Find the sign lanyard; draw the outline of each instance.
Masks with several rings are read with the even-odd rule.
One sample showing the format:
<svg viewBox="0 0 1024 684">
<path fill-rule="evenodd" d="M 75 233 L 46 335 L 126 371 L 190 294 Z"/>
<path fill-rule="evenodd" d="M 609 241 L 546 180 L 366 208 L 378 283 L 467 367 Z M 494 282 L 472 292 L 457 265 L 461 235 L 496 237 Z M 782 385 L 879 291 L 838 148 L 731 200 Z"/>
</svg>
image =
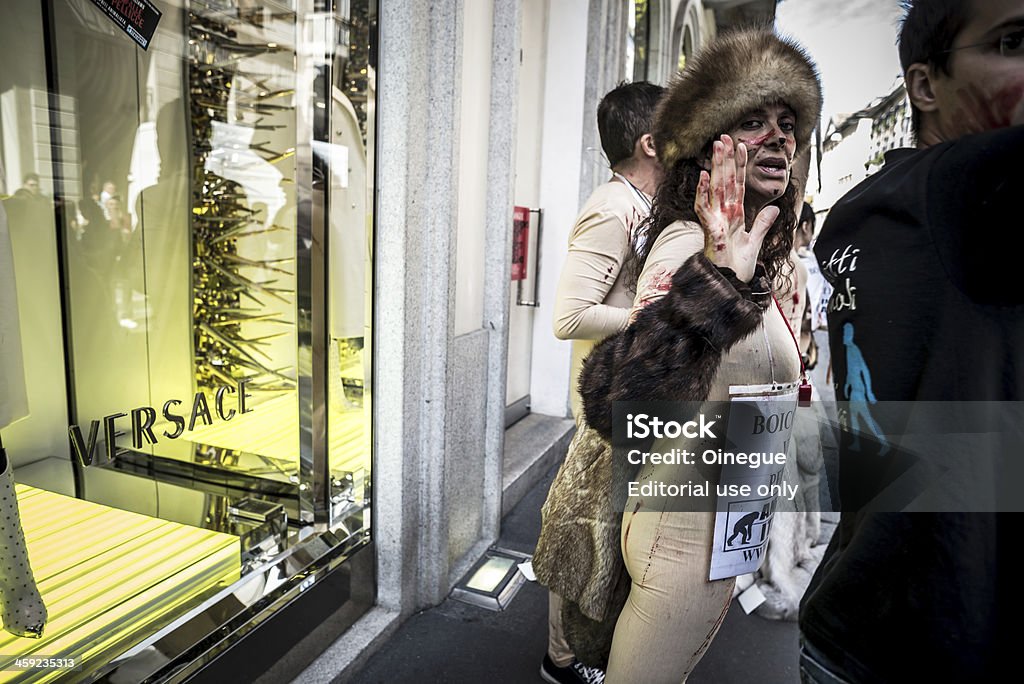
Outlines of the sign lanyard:
<svg viewBox="0 0 1024 684">
<path fill-rule="evenodd" d="M 626 177 L 619 173 L 613 171 L 613 176 L 617 178 L 627 185 L 633 192 L 642 205 L 646 208 L 647 212 L 649 213 L 652 207 L 652 202 L 650 198 L 640 190 L 630 181 Z"/>
<path fill-rule="evenodd" d="M 804 407 L 809 406 L 811 402 L 811 386 L 808 380 L 806 369 L 801 351 L 796 336 L 788 319 L 773 292 L 772 298 L 789 331 L 794 342 L 800 363 L 801 369 L 801 380 L 798 397 L 798 404 Z"/>
</svg>

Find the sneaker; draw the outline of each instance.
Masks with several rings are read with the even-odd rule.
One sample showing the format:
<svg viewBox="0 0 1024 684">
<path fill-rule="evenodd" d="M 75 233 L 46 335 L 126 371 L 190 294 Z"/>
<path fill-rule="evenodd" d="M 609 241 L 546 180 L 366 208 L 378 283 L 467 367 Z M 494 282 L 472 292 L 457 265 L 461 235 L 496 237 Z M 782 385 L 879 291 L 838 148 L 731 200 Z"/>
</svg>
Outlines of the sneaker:
<svg viewBox="0 0 1024 684">
<path fill-rule="evenodd" d="M 540 674 L 543 680 L 552 684 L 603 684 L 606 674 L 601 669 L 587 666 L 576 659 L 569 665 L 564 667 L 557 667 L 546 653 L 540 669 Z"/>
</svg>

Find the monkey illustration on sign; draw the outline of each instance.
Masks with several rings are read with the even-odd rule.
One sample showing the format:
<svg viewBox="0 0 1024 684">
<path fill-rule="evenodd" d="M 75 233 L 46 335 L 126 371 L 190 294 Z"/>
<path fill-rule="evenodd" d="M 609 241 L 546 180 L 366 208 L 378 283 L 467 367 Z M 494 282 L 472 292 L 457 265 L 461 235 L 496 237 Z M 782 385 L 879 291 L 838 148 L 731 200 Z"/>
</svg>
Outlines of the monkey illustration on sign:
<svg viewBox="0 0 1024 684">
<path fill-rule="evenodd" d="M 727 539 L 727 545 L 732 546 L 734 540 L 737 536 L 742 534 L 742 538 L 741 543 L 746 544 L 750 542 L 752 535 L 753 525 L 760 515 L 760 511 L 755 511 L 745 515 L 738 520 L 733 527 L 733 534 Z"/>
</svg>

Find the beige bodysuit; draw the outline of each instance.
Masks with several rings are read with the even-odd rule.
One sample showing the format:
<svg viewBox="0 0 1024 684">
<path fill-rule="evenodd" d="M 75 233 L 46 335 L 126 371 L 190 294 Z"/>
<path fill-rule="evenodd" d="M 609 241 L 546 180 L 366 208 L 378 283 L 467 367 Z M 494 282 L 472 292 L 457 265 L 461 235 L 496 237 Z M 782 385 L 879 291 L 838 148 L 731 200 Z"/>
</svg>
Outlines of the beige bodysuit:
<svg viewBox="0 0 1024 684">
<path fill-rule="evenodd" d="M 645 507 L 643 497 L 631 496 L 623 514 L 620 540 L 624 562 L 632 580 L 629 597 L 616 623 L 606 680 L 607 684 L 620 684 L 633 681 L 684 682 L 711 643 L 731 603 L 734 579 L 709 581 L 715 514 L 711 512 L 685 512 Z M 757 385 L 795 382 L 801 371 L 795 343 L 780 310 L 772 303 L 763 314 L 763 324 L 724 353 L 707 398 L 711 401 L 728 401 L 730 385 Z M 665 295 L 670 288 L 673 275 L 692 255 L 705 250 L 703 229 L 697 224 L 678 221 L 665 228 L 654 244 L 639 278 L 634 313 Z M 644 465 L 635 478 L 668 481 L 702 480 L 705 473 L 679 466 Z M 715 440 L 680 440 L 656 440 L 650 450 L 661 452 L 676 446 L 697 453 L 723 445 Z"/>
</svg>

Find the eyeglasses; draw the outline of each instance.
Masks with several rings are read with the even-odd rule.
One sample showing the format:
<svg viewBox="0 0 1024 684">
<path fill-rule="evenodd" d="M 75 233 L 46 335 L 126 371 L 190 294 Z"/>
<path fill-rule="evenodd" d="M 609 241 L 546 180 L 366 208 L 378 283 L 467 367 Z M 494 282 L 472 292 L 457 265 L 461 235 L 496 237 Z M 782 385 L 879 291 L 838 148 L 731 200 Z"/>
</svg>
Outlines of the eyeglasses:
<svg viewBox="0 0 1024 684">
<path fill-rule="evenodd" d="M 941 51 L 937 54 L 946 54 L 961 50 L 982 47 L 998 50 L 1002 57 L 1024 57 L 1024 28 L 1018 27 L 1008 27 L 1003 29 L 997 38 L 980 43 L 962 46 Z"/>
</svg>

